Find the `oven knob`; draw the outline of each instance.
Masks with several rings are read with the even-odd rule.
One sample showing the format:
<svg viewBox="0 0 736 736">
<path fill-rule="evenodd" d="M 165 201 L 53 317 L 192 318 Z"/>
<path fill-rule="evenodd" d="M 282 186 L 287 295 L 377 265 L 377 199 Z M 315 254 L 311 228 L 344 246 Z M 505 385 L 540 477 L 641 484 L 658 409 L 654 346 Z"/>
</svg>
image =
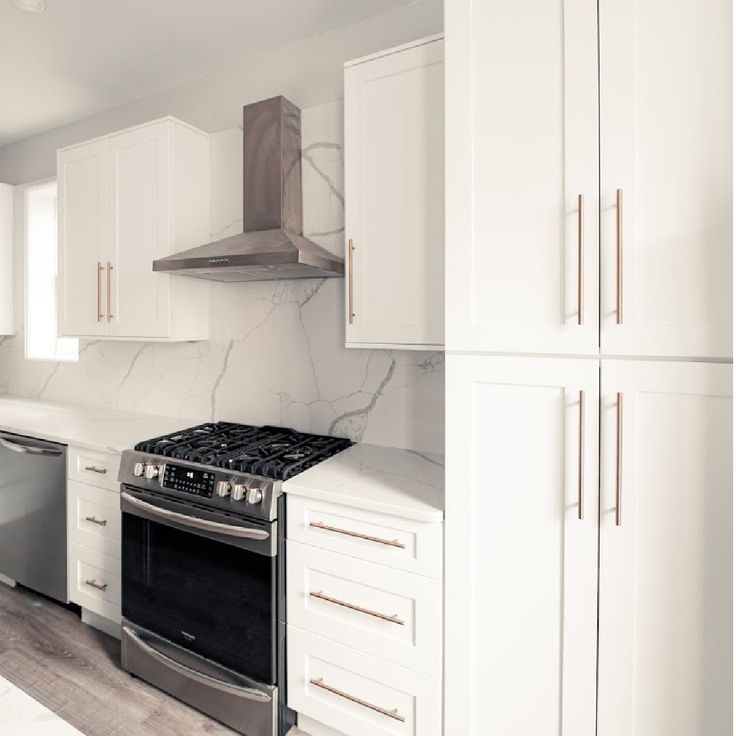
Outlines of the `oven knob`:
<svg viewBox="0 0 736 736">
<path fill-rule="evenodd" d="M 217 481 L 217 495 L 221 497 L 227 497 L 230 492 L 230 484 L 226 481 Z"/>
<path fill-rule="evenodd" d="M 232 492 L 232 499 L 235 501 L 240 501 L 244 499 L 245 493 L 245 486 L 242 484 L 234 484 Z"/>
<path fill-rule="evenodd" d="M 150 480 L 156 478 L 159 474 L 159 467 L 156 465 L 147 465 L 145 468 L 145 477 Z"/>
<path fill-rule="evenodd" d="M 141 462 L 136 462 L 133 468 L 133 475 L 136 477 L 140 477 L 144 475 L 145 465 Z"/>
<path fill-rule="evenodd" d="M 262 491 L 256 487 L 251 487 L 248 492 L 247 500 L 249 504 L 258 504 L 262 501 L 263 495 Z"/>
</svg>

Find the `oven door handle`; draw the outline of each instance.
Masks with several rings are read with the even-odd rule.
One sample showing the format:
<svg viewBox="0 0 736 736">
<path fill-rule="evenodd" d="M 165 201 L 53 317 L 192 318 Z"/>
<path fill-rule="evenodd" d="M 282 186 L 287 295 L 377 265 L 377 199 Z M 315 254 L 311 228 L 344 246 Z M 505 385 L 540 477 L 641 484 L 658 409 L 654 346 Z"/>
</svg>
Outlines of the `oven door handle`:
<svg viewBox="0 0 736 736">
<path fill-rule="evenodd" d="M 144 640 L 135 632 L 124 625 L 123 630 L 144 652 L 164 666 L 177 672 L 187 678 L 204 686 L 214 688 L 225 693 L 260 702 L 271 702 L 272 696 L 259 690 L 227 682 L 200 672 L 183 664 L 164 654 L 156 649 Z"/>
<path fill-rule="evenodd" d="M 270 533 L 262 529 L 247 528 L 198 518 L 165 509 L 137 498 L 126 492 L 121 492 L 121 498 L 127 503 L 148 513 L 153 516 L 191 528 L 232 537 L 259 540 L 265 540 L 270 537 Z"/>
</svg>

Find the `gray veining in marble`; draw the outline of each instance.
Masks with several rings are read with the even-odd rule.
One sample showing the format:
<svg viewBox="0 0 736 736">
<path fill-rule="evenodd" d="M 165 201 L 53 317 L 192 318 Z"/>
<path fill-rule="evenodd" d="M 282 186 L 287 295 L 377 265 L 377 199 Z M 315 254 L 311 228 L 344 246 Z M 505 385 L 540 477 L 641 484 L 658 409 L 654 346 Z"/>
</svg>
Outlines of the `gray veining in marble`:
<svg viewBox="0 0 736 736">
<path fill-rule="evenodd" d="M 344 280 L 310 280 L 213 284 L 211 294 L 211 340 L 204 342 L 169 344 L 97 341 L 81 342 L 79 363 L 25 361 L 22 324 L 15 336 L 0 337 L 0 393 L 182 417 L 183 424 L 212 419 L 290 425 L 304 431 L 328 432 L 368 442 L 429 452 L 443 452 L 444 357 L 441 353 L 344 349 Z M 304 232 L 332 253 L 342 254 L 344 234 L 342 103 L 332 103 L 303 111 L 303 145 Z M 242 132 L 235 127 L 212 136 L 212 239 L 222 238 L 242 231 Z M 22 260 L 21 244 L 16 245 L 16 255 Z"/>
</svg>

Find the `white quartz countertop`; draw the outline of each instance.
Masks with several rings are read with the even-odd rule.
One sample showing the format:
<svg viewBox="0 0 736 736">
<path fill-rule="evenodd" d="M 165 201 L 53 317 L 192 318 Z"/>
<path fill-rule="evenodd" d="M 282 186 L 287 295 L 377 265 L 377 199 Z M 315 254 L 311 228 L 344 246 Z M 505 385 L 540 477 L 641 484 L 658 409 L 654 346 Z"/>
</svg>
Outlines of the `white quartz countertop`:
<svg viewBox="0 0 736 736">
<path fill-rule="evenodd" d="M 287 493 L 426 522 L 442 522 L 444 515 L 444 458 L 438 455 L 366 444 L 357 444 L 285 482 L 283 487 Z"/>
<path fill-rule="evenodd" d="M 0 396 L 0 430 L 84 448 L 114 453 L 119 453 L 134 446 L 137 442 L 178 430 L 187 425 L 186 419 L 150 415 L 107 409 L 69 405 L 53 402 Z"/>
</svg>

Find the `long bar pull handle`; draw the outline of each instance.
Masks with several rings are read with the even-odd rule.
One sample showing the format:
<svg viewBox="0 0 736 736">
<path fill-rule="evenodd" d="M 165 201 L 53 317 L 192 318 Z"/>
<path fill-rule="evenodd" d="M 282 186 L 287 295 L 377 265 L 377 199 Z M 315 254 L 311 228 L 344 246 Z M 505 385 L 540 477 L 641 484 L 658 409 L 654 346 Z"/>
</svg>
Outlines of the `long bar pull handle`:
<svg viewBox="0 0 736 736">
<path fill-rule="evenodd" d="M 107 473 L 107 469 L 103 468 L 99 468 L 93 465 L 89 465 L 84 467 L 84 470 L 89 472 L 93 472 L 99 474 L 103 474 L 103 475 Z"/>
<path fill-rule="evenodd" d="M 622 526 L 622 460 L 623 448 L 622 444 L 623 436 L 623 394 L 619 391 L 616 395 L 616 505 L 615 520 L 616 526 Z"/>
<path fill-rule="evenodd" d="M 86 521 L 103 527 L 107 526 L 107 520 L 103 519 L 102 520 L 98 519 L 94 516 L 87 516 L 83 519 Z"/>
<path fill-rule="evenodd" d="M 102 310 L 101 283 L 101 275 L 104 268 L 101 262 L 98 261 L 96 268 L 97 290 L 97 322 L 101 322 L 104 317 Z"/>
<path fill-rule="evenodd" d="M 101 584 L 96 582 L 93 578 L 92 580 L 85 580 L 84 583 L 88 586 L 96 589 L 102 592 L 106 592 L 108 588 L 108 584 L 104 583 Z"/>
<path fill-rule="evenodd" d="M 616 254 L 617 263 L 616 270 L 617 275 L 616 280 L 616 324 L 620 325 L 623 324 L 623 190 L 619 188 L 616 191 Z"/>
<path fill-rule="evenodd" d="M 310 591 L 309 596 L 333 604 L 389 622 L 403 626 L 406 623 L 396 614 L 390 615 L 384 614 L 325 595 L 322 591 Z"/>
<path fill-rule="evenodd" d="M 578 271 L 577 278 L 578 300 L 577 306 L 578 320 L 578 325 L 584 325 L 584 195 L 579 193 L 578 198 Z"/>
<path fill-rule="evenodd" d="M 344 535 L 389 546 L 401 549 L 406 549 L 406 545 L 396 540 L 389 540 L 339 528 L 327 525 L 322 522 L 310 522 L 308 526 L 322 530 Z"/>
<path fill-rule="evenodd" d="M 312 678 L 309 683 L 313 685 L 329 692 L 339 697 L 343 698 L 363 707 L 398 721 L 404 723 L 406 719 L 398 713 L 397 709 L 389 710 L 375 705 L 337 689 L 325 683 L 322 678 Z"/>
<path fill-rule="evenodd" d="M 349 266 L 348 281 L 348 310 L 349 324 L 353 324 L 355 316 L 354 309 L 354 280 L 353 276 L 354 260 L 354 247 L 353 240 L 349 238 L 348 247 L 348 262 Z"/>
<path fill-rule="evenodd" d="M 107 292 L 106 296 L 107 302 L 107 322 L 110 322 L 113 318 L 111 311 L 111 307 L 112 299 L 111 292 L 112 284 L 111 275 L 113 268 L 112 264 L 108 260 L 107 265 Z"/>
<path fill-rule="evenodd" d="M 585 449 L 584 445 L 585 429 L 585 390 L 579 390 L 579 426 L 578 449 L 579 454 L 578 463 L 578 520 L 584 520 L 584 488 L 585 474 L 584 459 Z"/>
</svg>

